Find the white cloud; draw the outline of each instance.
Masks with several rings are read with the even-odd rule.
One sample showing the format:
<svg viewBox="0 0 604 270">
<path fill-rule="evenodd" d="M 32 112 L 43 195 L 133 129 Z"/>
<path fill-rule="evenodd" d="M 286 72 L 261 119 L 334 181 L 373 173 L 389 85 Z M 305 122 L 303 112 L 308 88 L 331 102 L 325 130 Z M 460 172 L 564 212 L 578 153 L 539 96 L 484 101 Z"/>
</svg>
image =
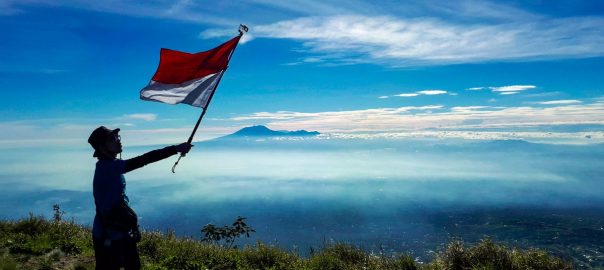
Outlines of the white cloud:
<svg viewBox="0 0 604 270">
<path fill-rule="evenodd" d="M 421 90 L 423 91 L 418 91 L 417 93 L 425 95 L 437 95 L 446 94 L 447 92 L 448 91 L 440 90 Z"/>
<path fill-rule="evenodd" d="M 581 101 L 577 100 L 553 100 L 551 101 L 537 102 L 537 104 L 548 105 L 552 105 L 569 104 L 575 104 L 582 103 Z"/>
<path fill-rule="evenodd" d="M 139 113 L 135 114 L 129 114 L 122 116 L 126 119 L 132 119 L 148 121 L 153 121 L 157 119 L 157 114 L 149 113 Z"/>
<path fill-rule="evenodd" d="M 441 90 L 423 90 L 413 93 L 403 93 L 395 95 L 392 96 L 405 97 L 415 97 L 421 95 L 439 95 L 448 93 L 447 91 Z M 457 94 L 451 93 L 451 95 L 455 95 Z"/>
<path fill-rule="evenodd" d="M 269 112 L 261 112 L 230 118 L 234 121 L 252 120 L 257 121 L 267 121 L 268 125 L 277 129 L 296 130 L 303 129 L 324 132 L 387 132 L 435 129 L 444 129 L 473 128 L 477 129 L 492 128 L 511 128 L 587 124 L 604 125 L 604 103 L 596 102 L 588 104 L 559 104 L 559 106 L 537 107 L 499 107 L 477 106 L 460 106 L 447 109 L 441 105 L 422 106 L 418 107 L 383 108 L 347 111 L 309 112 L 293 112 L 289 111 Z"/>
<path fill-rule="evenodd" d="M 488 108 L 492 108 L 488 106 L 458 106 L 457 107 L 453 107 L 452 106 L 451 111 L 463 112 L 466 112 L 476 110 Z"/>
<path fill-rule="evenodd" d="M 507 140 L 520 139 L 535 142 L 558 143 L 581 144 L 585 144 L 604 143 L 604 132 L 540 132 L 536 131 L 532 132 L 506 131 L 458 131 L 454 130 L 438 131 L 427 131 L 384 132 L 378 133 L 336 133 L 322 134 L 321 139 L 334 139 L 338 138 L 347 139 L 395 139 L 432 138 L 443 139 L 452 138 L 470 140 Z M 592 139 L 586 140 L 587 135 Z"/>
<path fill-rule="evenodd" d="M 520 93 L 522 91 L 524 91 L 537 88 L 537 86 L 533 85 L 510 85 L 506 86 L 500 86 L 480 87 L 476 87 L 466 88 L 466 90 L 473 91 L 478 91 L 486 89 L 490 89 L 493 92 L 499 93 L 501 95 L 512 95 Z"/>
<path fill-rule="evenodd" d="M 163 144 L 173 144 L 186 141 L 191 132 L 191 123 L 181 126 L 164 128 L 165 124 L 152 122 L 141 124 L 136 126 L 146 126 L 146 128 L 135 128 L 127 123 L 119 123 L 124 116 L 101 119 L 71 119 L 67 118 L 47 119 L 33 119 L 21 121 L 0 121 L 0 129 L 12 131 L 10 132 L 0 133 L 0 149 L 56 146 L 89 149 L 87 139 L 92 131 L 100 125 L 104 125 L 110 128 L 121 127 L 122 140 L 126 146 L 154 145 Z M 197 131 L 195 141 L 210 139 L 233 132 L 240 128 L 239 126 L 227 127 L 210 127 L 206 126 Z M 155 128 L 161 126 L 163 128 Z"/>
<path fill-rule="evenodd" d="M 463 23 L 428 17 L 412 18 L 389 16 L 344 15 L 305 17 L 254 26 L 252 30 L 256 38 L 271 38 L 296 40 L 301 42 L 308 53 L 328 55 L 333 62 L 341 61 L 351 63 L 375 63 L 393 66 L 411 66 L 436 65 L 493 61 L 509 61 L 604 56 L 604 48 L 600 44 L 604 43 L 604 19 L 596 17 L 574 17 L 557 19 L 535 16 L 529 21 L 523 20 L 496 23 L 490 22 Z"/>
<path fill-rule="evenodd" d="M 490 89 L 494 92 L 515 92 L 528 90 L 536 88 L 536 86 L 532 85 L 510 85 L 510 86 L 490 87 L 488 88 Z"/>
<path fill-rule="evenodd" d="M 108 0 L 102 1 L 73 0 L 67 1 L 33 0 L 23 1 L 5 0 L 0 2 L 0 15 L 10 15 L 34 6 L 64 7 L 131 16 L 195 22 L 210 27 L 201 33 L 201 37 L 214 38 L 224 36 L 231 37 L 237 33 L 235 26 L 242 22 L 248 23 L 251 32 L 242 38 L 243 43 L 255 38 L 268 38 L 296 40 L 302 43 L 305 51 L 314 55 L 321 54 L 333 64 L 375 63 L 393 66 L 412 66 L 483 62 L 588 57 L 604 55 L 604 18 L 596 16 L 555 18 L 522 10 L 513 6 L 485 1 L 468 0 L 444 2 L 440 1 L 378 2 L 350 0 L 322 1 L 315 0 L 287 2 L 271 0 L 237 1 L 221 3 L 219 8 L 201 1 L 153 1 L 149 2 Z"/>
<path fill-rule="evenodd" d="M 377 98 L 382 99 L 386 99 L 390 97 L 388 96 L 380 96 Z"/>
<path fill-rule="evenodd" d="M 428 105 L 426 106 L 410 106 L 394 108 L 384 108 L 360 110 L 310 113 L 283 111 L 273 112 L 275 113 L 267 112 L 259 112 L 244 116 L 233 117 L 231 120 L 239 121 L 250 120 L 288 120 L 309 119 L 321 118 L 323 119 L 344 120 L 347 118 L 351 120 L 354 118 L 363 118 L 366 120 L 378 119 L 383 116 L 389 115 L 408 114 L 415 111 L 427 111 L 431 110 L 442 109 L 443 105 Z"/>
</svg>

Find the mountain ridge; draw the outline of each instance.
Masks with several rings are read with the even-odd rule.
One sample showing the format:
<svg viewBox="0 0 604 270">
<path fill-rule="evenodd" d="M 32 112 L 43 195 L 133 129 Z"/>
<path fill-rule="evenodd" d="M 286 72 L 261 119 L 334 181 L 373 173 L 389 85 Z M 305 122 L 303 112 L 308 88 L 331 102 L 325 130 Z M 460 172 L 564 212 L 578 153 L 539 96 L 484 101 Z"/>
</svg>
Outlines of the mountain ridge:
<svg viewBox="0 0 604 270">
<path fill-rule="evenodd" d="M 247 138 L 251 137 L 254 138 L 258 138 L 281 137 L 310 137 L 319 135 L 320 133 L 316 131 L 297 130 L 295 131 L 279 131 L 273 130 L 265 126 L 261 125 L 257 125 L 253 126 L 245 127 L 231 134 L 217 138 L 218 139 L 224 139 Z"/>
</svg>

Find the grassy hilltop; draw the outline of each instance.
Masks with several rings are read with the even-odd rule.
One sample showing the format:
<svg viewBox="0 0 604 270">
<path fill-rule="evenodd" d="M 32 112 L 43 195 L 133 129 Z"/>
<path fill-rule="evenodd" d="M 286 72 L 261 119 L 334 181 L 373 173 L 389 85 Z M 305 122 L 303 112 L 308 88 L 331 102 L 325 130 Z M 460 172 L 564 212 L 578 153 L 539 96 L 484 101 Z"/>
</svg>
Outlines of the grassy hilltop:
<svg viewBox="0 0 604 270">
<path fill-rule="evenodd" d="M 282 250 L 277 247 L 261 243 L 241 248 L 231 248 L 190 238 L 179 238 L 173 233 L 163 233 L 152 231 L 143 233 L 142 241 L 138 245 L 144 269 L 306 269 L 319 269 L 323 270 L 338 269 L 431 269 L 565 269 L 573 269 L 572 265 L 541 250 L 523 250 L 511 249 L 486 239 L 474 246 L 467 247 L 460 241 L 454 241 L 448 244 L 447 248 L 436 255 L 432 261 L 425 263 L 418 263 L 408 254 L 391 255 L 379 254 L 364 251 L 354 246 L 342 243 L 328 245 L 311 253 L 307 258 Z M 60 211 L 56 211 L 53 219 L 49 220 L 39 215 L 13 221 L 0 221 L 0 270 L 9 269 L 94 269 L 94 255 L 90 229 L 70 221 L 62 220 Z"/>
</svg>

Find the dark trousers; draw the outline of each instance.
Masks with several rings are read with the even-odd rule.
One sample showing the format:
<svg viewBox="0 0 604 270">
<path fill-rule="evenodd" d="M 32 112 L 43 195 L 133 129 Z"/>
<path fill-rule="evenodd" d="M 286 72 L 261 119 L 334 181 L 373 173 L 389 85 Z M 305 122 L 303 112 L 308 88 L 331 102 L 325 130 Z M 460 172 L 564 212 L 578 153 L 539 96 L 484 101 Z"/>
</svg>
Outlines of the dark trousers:
<svg viewBox="0 0 604 270">
<path fill-rule="evenodd" d="M 126 270 L 139 270 L 141 267 L 139 256 L 136 244 L 134 241 L 128 238 L 121 240 L 112 240 L 109 245 L 105 245 L 105 241 L 101 239 L 93 239 L 93 243 L 95 252 L 96 264 L 96 270 L 119 270 L 121 266 Z"/>
</svg>

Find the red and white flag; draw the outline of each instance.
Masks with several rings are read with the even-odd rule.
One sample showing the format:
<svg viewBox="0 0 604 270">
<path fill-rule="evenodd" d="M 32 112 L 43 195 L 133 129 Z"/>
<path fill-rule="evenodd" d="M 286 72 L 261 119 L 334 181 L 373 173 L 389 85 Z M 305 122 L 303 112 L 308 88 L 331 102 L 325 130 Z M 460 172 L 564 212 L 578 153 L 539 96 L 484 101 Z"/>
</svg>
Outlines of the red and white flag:
<svg viewBox="0 0 604 270">
<path fill-rule="evenodd" d="M 182 103 L 206 109 L 210 99 L 217 86 L 220 79 L 228 66 L 230 58 L 242 35 L 240 35 L 211 50 L 194 54 L 162 48 L 160 54 L 160 62 L 157 71 L 147 86 L 141 90 L 140 95 L 141 99 L 172 104 Z"/>
</svg>

